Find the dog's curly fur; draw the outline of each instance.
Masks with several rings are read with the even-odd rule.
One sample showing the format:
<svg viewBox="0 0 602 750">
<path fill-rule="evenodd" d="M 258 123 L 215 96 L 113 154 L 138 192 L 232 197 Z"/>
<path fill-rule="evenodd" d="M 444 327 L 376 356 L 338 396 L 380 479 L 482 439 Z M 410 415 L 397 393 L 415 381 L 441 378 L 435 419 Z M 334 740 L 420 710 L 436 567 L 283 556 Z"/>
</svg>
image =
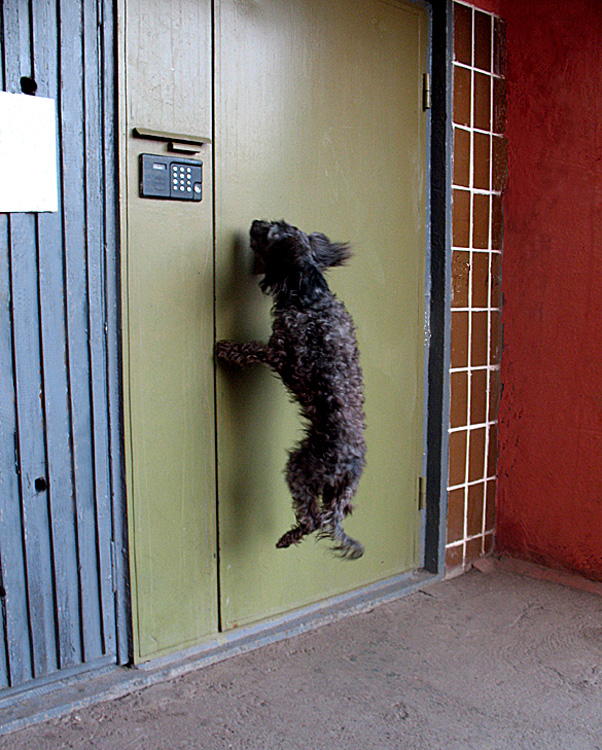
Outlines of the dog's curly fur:
<svg viewBox="0 0 602 750">
<path fill-rule="evenodd" d="M 353 321 L 346 308 L 329 289 L 323 273 L 327 268 L 344 264 L 350 256 L 348 245 L 333 243 L 321 233 L 307 234 L 285 222 L 253 221 L 250 233 L 256 271 L 263 274 L 259 287 L 274 298 L 272 334 L 267 344 L 256 342 L 241 344 L 220 340 L 215 347 L 220 360 L 236 366 L 264 363 L 277 373 L 300 406 L 307 423 L 304 439 L 290 452 L 286 470 L 286 479 L 293 498 L 296 523 L 277 543 L 277 547 L 284 548 L 301 541 L 302 537 L 315 531 L 334 542 L 334 549 L 343 557 L 356 560 L 364 553 L 363 546 L 344 532 L 342 524 L 344 517 L 352 512 L 352 503 L 365 463 L 366 446 L 364 438 L 363 382 Z"/>
</svg>

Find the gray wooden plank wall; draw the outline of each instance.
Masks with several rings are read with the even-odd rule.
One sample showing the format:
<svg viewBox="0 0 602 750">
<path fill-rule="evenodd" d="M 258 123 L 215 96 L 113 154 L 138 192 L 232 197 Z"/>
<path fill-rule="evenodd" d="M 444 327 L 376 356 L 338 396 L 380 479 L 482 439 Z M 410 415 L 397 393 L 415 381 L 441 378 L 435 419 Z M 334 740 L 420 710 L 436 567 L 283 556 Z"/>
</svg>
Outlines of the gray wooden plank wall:
<svg viewBox="0 0 602 750">
<path fill-rule="evenodd" d="M 38 95 L 55 99 L 59 113 L 59 212 L 54 214 L 14 213 L 0 216 L 0 688 L 10 688 L 74 668 L 128 659 L 127 603 L 120 577 L 126 569 L 120 417 L 117 220 L 115 199 L 113 3 L 96 0 L 5 0 L 0 6 L 1 40 L 1 90 L 21 93 L 23 76 L 35 79 Z M 112 570 L 112 541 L 118 552 L 117 581 Z"/>
</svg>

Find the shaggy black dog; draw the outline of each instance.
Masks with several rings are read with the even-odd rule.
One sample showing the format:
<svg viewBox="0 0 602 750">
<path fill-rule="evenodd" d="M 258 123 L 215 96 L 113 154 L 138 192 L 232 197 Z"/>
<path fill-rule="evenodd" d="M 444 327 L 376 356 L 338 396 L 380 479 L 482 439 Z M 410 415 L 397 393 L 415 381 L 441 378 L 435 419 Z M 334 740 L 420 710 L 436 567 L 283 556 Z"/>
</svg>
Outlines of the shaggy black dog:
<svg viewBox="0 0 602 750">
<path fill-rule="evenodd" d="M 364 439 L 363 384 L 354 324 L 346 308 L 329 289 L 323 273 L 326 269 L 343 264 L 350 256 L 348 245 L 333 243 L 321 233 L 307 234 L 284 222 L 253 221 L 250 233 L 251 247 L 255 255 L 255 270 L 263 276 L 259 287 L 274 298 L 272 334 L 267 344 L 256 342 L 241 344 L 220 340 L 215 350 L 219 359 L 233 365 L 267 364 L 278 375 L 299 404 L 307 424 L 304 439 L 290 454 L 286 470 L 286 479 L 293 498 L 296 523 L 276 544 L 282 549 L 298 542 L 313 531 L 334 541 L 334 548 L 343 558 L 356 559 L 363 555 L 363 546 L 344 532 L 342 524 L 344 517 L 352 512 L 352 503 L 365 463 L 366 444 Z"/>
</svg>

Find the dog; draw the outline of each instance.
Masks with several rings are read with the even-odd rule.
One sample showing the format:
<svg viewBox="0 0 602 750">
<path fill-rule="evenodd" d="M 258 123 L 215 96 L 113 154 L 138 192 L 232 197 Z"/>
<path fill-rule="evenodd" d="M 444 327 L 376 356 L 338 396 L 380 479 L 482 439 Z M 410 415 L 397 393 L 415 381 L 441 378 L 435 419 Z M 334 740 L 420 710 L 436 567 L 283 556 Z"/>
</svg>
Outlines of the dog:
<svg viewBox="0 0 602 750">
<path fill-rule="evenodd" d="M 219 360 L 232 366 L 246 366 L 262 362 L 278 375 L 299 406 L 306 424 L 304 438 L 289 454 L 285 475 L 293 500 L 296 523 L 275 545 L 279 548 L 287 548 L 313 532 L 332 541 L 335 553 L 344 558 L 355 560 L 364 554 L 363 546 L 344 532 L 342 520 L 352 512 L 352 502 L 365 465 L 366 448 L 363 380 L 354 323 L 344 304 L 330 290 L 324 275 L 327 269 L 345 264 L 351 256 L 349 245 L 342 243 L 333 243 L 322 233 L 307 234 L 284 221 L 270 222 L 255 220 L 250 228 L 250 242 L 254 257 L 254 271 L 263 278 L 258 283 L 263 292 L 273 297 L 272 332 L 267 344 L 254 342 L 240 344 L 224 340 L 216 342 L 216 355 Z"/>
</svg>

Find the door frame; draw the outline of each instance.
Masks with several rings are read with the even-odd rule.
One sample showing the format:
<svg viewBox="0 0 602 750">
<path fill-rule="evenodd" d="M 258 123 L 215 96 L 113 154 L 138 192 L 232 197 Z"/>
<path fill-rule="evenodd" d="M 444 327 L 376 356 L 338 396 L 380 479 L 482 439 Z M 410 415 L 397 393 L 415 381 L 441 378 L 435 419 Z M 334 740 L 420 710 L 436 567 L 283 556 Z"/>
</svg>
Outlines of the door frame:
<svg viewBox="0 0 602 750">
<path fill-rule="evenodd" d="M 452 179 L 453 129 L 452 124 L 453 0 L 424 0 L 429 11 L 430 27 L 429 61 L 431 72 L 431 113 L 427 134 L 427 207 L 426 308 L 428 340 L 425 350 L 425 455 L 426 503 L 423 524 L 423 569 L 438 578 L 445 576 L 445 550 L 447 526 L 447 479 L 449 467 L 450 380 L 451 342 L 452 218 Z"/>
<path fill-rule="evenodd" d="M 446 478 L 448 472 L 451 328 L 451 186 L 453 137 L 452 122 L 453 0 L 409 0 L 426 8 L 429 15 L 430 36 L 428 49 L 432 91 L 432 107 L 427 128 L 427 213 L 425 331 L 429 333 L 425 341 L 424 432 L 426 487 L 426 504 L 422 527 L 422 555 L 423 575 L 409 575 L 355 592 L 257 626 L 251 626 L 175 656 L 155 661 L 155 666 L 142 671 L 113 668 L 115 677 L 107 682 L 107 673 L 87 676 L 88 688 L 83 699 L 77 683 L 60 674 L 50 683 L 9 696 L 2 704 L 10 709 L 0 729 L 1 735 L 104 698 L 112 698 L 224 658 L 291 636 L 354 611 L 365 609 L 444 576 L 447 502 Z M 127 251 L 120 242 L 126 220 L 124 198 L 126 194 L 124 136 L 119 127 L 125 120 L 125 97 L 120 96 L 124 80 L 123 61 L 125 0 L 99 0 L 106 18 L 113 18 L 115 26 L 103 30 L 106 54 L 103 60 L 106 138 L 113 138 L 116 153 L 106 155 L 110 175 L 117 168 L 117 179 L 106 183 L 107 202 L 115 206 L 114 225 L 107 227 L 114 239 L 109 258 L 115 264 L 106 279 L 108 361 L 109 365 L 110 433 L 112 454 L 111 475 L 113 485 L 112 512 L 115 546 L 117 647 L 118 665 L 130 664 L 133 657 L 132 621 L 127 530 L 127 479 L 125 469 L 125 428 L 128 411 L 127 372 L 127 300 L 123 295 L 127 270 Z"/>
</svg>

